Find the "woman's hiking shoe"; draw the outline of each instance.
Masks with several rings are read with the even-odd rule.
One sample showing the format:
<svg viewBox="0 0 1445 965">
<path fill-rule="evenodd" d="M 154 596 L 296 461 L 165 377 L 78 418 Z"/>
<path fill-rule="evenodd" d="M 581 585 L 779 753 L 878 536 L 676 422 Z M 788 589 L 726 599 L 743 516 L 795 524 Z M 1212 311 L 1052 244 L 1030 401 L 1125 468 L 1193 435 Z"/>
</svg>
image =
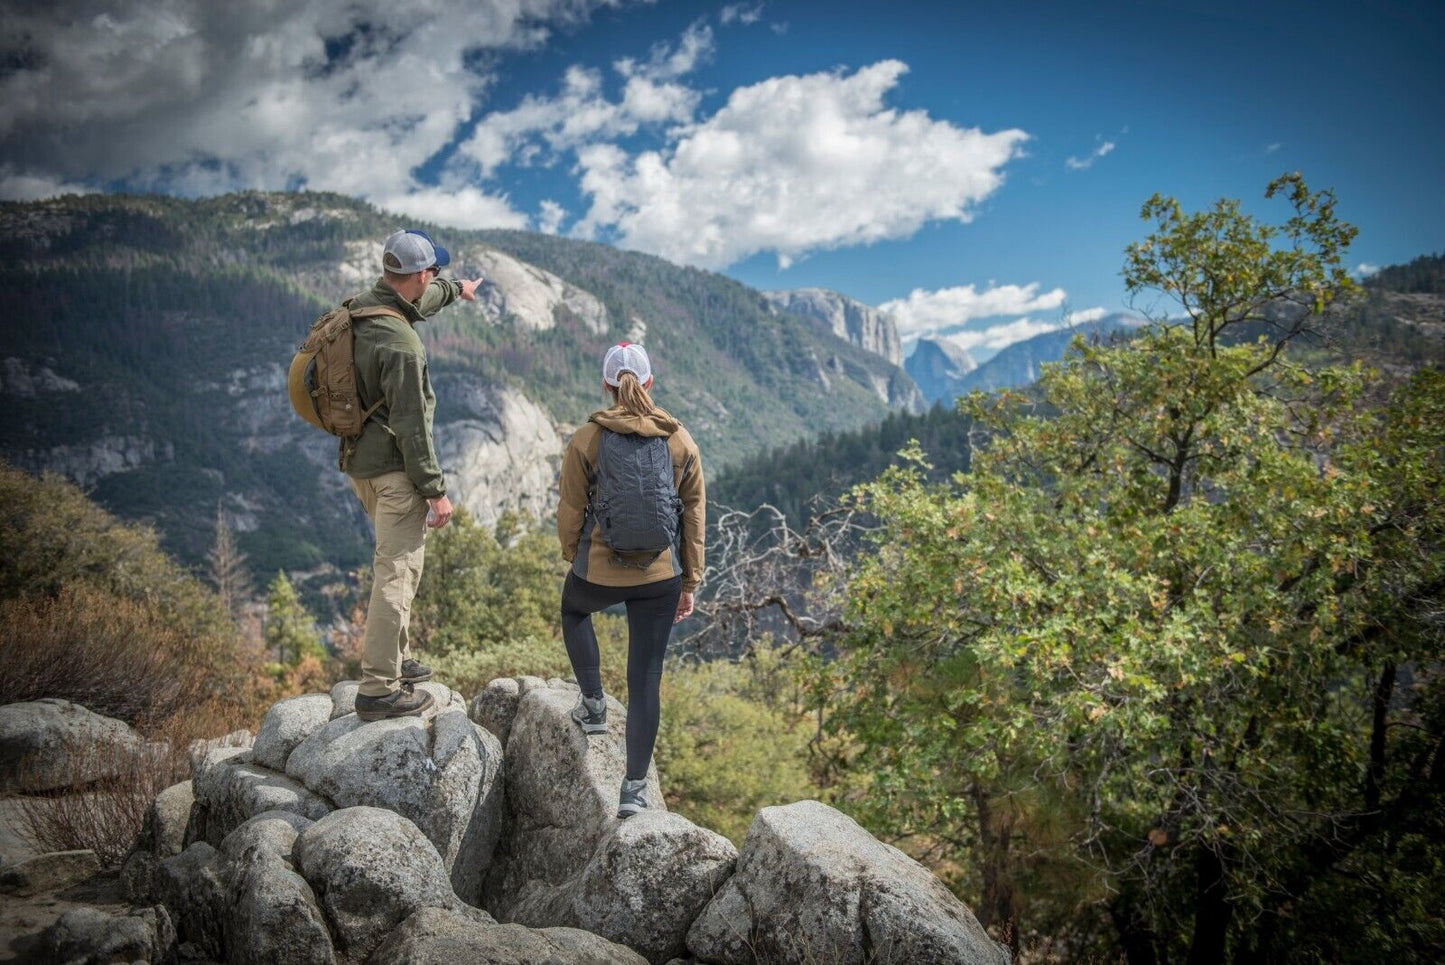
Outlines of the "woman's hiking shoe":
<svg viewBox="0 0 1445 965">
<path fill-rule="evenodd" d="M 635 780 L 624 779 L 621 786 L 617 817 L 625 819 L 645 809 L 650 806 L 646 797 L 647 787 L 647 779 Z"/>
<path fill-rule="evenodd" d="M 579 694 L 578 702 L 571 714 L 572 718 L 578 723 L 586 734 L 604 733 L 607 729 L 606 718 L 606 697 L 590 698 Z"/>
<path fill-rule="evenodd" d="M 401 675 L 399 679 L 402 683 L 413 684 L 429 680 L 432 676 L 432 669 L 428 666 L 424 665 L 413 659 L 408 658 L 401 664 Z"/>
<path fill-rule="evenodd" d="M 407 686 L 383 697 L 376 697 L 357 695 L 355 703 L 355 710 L 360 719 L 367 722 L 385 719 L 420 715 L 434 704 L 432 695 L 425 691 L 415 691 Z"/>
</svg>

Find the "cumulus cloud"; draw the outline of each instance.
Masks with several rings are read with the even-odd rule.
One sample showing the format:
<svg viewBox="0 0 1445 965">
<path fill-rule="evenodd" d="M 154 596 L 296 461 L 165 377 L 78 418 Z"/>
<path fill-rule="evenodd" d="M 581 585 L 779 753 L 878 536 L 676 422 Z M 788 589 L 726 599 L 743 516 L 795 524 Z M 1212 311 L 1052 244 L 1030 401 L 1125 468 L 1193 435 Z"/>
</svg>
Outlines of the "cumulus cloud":
<svg viewBox="0 0 1445 965">
<path fill-rule="evenodd" d="M 280 5 L 260 0 L 167 0 L 75 0 L 58 9 L 33 3 L 9 12 L 0 55 L 12 68 L 0 78 L 0 154 L 11 168 L 10 177 L 206 193 L 241 188 L 285 189 L 309 187 L 368 197 L 421 216 L 433 204 L 412 173 L 451 142 L 490 82 L 486 64 L 500 52 L 538 47 L 555 24 L 581 21 L 594 8 L 621 0 L 497 0 L 464 4 L 427 0 L 401 5 L 374 0 L 326 0 Z M 518 216 L 502 198 L 484 199 L 478 191 L 463 206 L 491 223 L 514 223 Z"/>
<path fill-rule="evenodd" d="M 1067 314 L 1062 320 L 1050 322 L 1027 317 L 1017 319 L 1007 322 L 948 334 L 940 337 L 980 357 L 990 356 L 1011 345 L 1047 333 L 1059 331 L 1103 318 L 1108 313 L 1101 306 Z"/>
<path fill-rule="evenodd" d="M 1096 161 L 1112 152 L 1117 145 L 1111 141 L 1103 141 L 1090 154 L 1083 158 L 1071 156 L 1066 159 L 1065 164 L 1071 170 L 1084 170 L 1092 167 Z"/>
<path fill-rule="evenodd" d="M 480 178 L 492 177 L 503 164 L 551 163 L 559 152 L 576 149 L 593 142 L 629 137 L 644 126 L 664 126 L 691 120 L 701 95 L 678 81 L 711 56 L 714 48 L 711 28 L 697 23 L 687 30 L 676 45 L 656 45 L 646 61 L 624 58 L 612 65 L 625 82 L 619 99 L 607 99 L 602 72 L 575 65 L 564 75 L 561 91 L 554 97 L 528 95 L 516 108 L 488 113 L 478 122 L 471 137 L 458 147 L 457 157 L 473 162 Z"/>
<path fill-rule="evenodd" d="M 893 317 L 900 335 L 905 339 L 916 338 L 946 329 L 959 327 L 977 319 L 1055 310 L 1063 305 L 1067 296 L 1062 288 L 1056 288 L 1040 293 L 1038 282 L 1025 285 L 996 285 L 979 292 L 973 284 L 930 291 L 915 288 L 906 299 L 893 299 L 878 307 Z"/>
<path fill-rule="evenodd" d="M 679 130 L 669 148 L 630 155 L 611 144 L 594 144 L 578 152 L 582 189 L 592 204 L 575 231 L 587 237 L 614 235 L 621 244 L 701 267 L 721 268 L 761 251 L 774 252 L 783 266 L 810 251 L 909 236 L 930 220 L 970 221 L 973 207 L 1003 184 L 1003 166 L 1017 155 L 1027 135 L 1018 129 L 989 134 L 930 119 L 924 111 L 901 112 L 886 106 L 883 99 L 908 68 L 890 59 L 848 74 L 839 72 L 777 77 L 735 90 L 716 115 Z"/>
<path fill-rule="evenodd" d="M 417 219 L 455 228 L 470 228 L 480 226 L 517 229 L 525 229 L 530 226 L 528 216 L 514 210 L 506 198 L 493 196 L 475 187 L 458 185 L 448 187 L 424 188 L 392 193 L 373 193 L 369 199 L 380 208 Z"/>
<path fill-rule="evenodd" d="M 1107 310 L 1101 306 L 1087 309 L 1079 310 L 1068 313 L 1065 317 L 1065 324 L 1070 325 L 1084 324 L 1102 319 L 1107 314 Z"/>
<path fill-rule="evenodd" d="M 1371 277 L 1381 270 L 1381 266 L 1371 263 L 1365 262 L 1361 262 L 1349 273 L 1358 279 L 1363 279 Z"/>
<path fill-rule="evenodd" d="M 994 353 L 1012 344 L 1067 327 L 1064 323 L 1039 321 L 1031 318 L 1021 318 L 1010 322 L 995 325 L 979 330 L 971 330 L 944 336 L 946 340 L 968 351 L 984 350 L 990 353 Z"/>
<path fill-rule="evenodd" d="M 546 234 L 559 234 L 562 223 L 568 215 L 565 209 L 561 204 L 547 198 L 540 203 L 540 211 L 537 221 L 537 230 Z"/>
</svg>

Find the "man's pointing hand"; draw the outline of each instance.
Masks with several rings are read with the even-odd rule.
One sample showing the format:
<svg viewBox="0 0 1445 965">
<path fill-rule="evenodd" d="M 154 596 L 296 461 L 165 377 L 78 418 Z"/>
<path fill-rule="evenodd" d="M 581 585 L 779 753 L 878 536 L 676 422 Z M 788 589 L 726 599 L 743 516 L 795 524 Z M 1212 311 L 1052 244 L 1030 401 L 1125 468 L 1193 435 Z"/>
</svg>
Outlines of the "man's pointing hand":
<svg viewBox="0 0 1445 965">
<path fill-rule="evenodd" d="M 468 301 L 474 301 L 477 288 L 483 283 L 483 276 L 479 276 L 474 280 L 459 280 L 458 282 L 461 288 L 461 298 Z"/>
</svg>

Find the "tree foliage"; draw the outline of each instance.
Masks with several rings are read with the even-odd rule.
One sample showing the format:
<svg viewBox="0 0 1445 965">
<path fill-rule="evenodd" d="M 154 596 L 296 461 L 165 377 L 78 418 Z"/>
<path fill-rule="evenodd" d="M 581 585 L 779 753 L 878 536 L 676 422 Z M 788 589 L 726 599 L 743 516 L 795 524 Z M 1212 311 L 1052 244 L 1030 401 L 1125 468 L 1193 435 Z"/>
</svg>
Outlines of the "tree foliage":
<svg viewBox="0 0 1445 965">
<path fill-rule="evenodd" d="M 264 626 L 264 638 L 267 648 L 282 666 L 295 667 L 308 657 L 318 661 L 326 659 L 327 655 L 314 619 L 301 602 L 291 582 L 284 572 L 279 572 L 267 588 L 267 609 Z"/>
<path fill-rule="evenodd" d="M 1156 291 L 1183 307 L 1121 346 L 1087 346 L 1043 374 L 1035 395 L 972 396 L 964 404 L 979 431 L 970 475 L 931 485 L 921 451 L 857 492 L 858 507 L 876 515 L 883 527 L 852 583 L 840 659 L 824 667 L 819 684 L 836 727 L 860 742 L 856 765 L 873 774 L 872 793 L 857 806 L 873 827 L 970 861 L 981 919 L 1017 939 L 1020 931 L 1076 929 L 1135 961 L 1284 958 L 1299 938 L 1292 915 L 1320 899 L 1317 880 L 1371 848 L 1385 848 L 1384 830 L 1430 835 L 1445 758 L 1436 700 L 1439 660 L 1445 381 L 1425 371 L 1380 412 L 1358 405 L 1366 375 L 1357 367 L 1302 368 L 1285 350 L 1348 282 L 1340 258 L 1355 229 L 1336 220 L 1333 197 L 1291 174 L 1269 186 L 1294 208 L 1282 229 L 1258 222 L 1229 200 L 1196 215 L 1157 195 L 1143 209 L 1157 230 L 1127 252 L 1125 282 L 1133 293 Z M 1270 327 L 1258 341 L 1232 345 L 1222 332 L 1250 322 Z M 1073 885 L 1054 892 L 1079 907 L 1048 903 L 1067 868 Z"/>
<path fill-rule="evenodd" d="M 432 654 L 477 651 L 510 646 L 522 640 L 555 640 L 560 627 L 560 589 L 566 566 L 559 553 L 555 537 L 514 514 L 506 515 L 494 528 L 478 524 L 464 508 L 459 508 L 448 526 L 428 534 L 425 564 L 412 615 L 412 640 Z"/>
</svg>

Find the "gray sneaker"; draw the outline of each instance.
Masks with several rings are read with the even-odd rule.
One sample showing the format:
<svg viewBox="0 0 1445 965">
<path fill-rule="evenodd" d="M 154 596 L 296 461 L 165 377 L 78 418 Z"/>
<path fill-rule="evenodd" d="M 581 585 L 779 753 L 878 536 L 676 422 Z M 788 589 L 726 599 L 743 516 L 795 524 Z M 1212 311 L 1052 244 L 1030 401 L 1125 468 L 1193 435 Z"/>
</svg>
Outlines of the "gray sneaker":
<svg viewBox="0 0 1445 965">
<path fill-rule="evenodd" d="M 590 698 L 579 694 L 578 702 L 571 713 L 572 718 L 578 723 L 586 734 L 605 733 L 607 729 L 606 716 L 606 697 Z"/>
<path fill-rule="evenodd" d="M 401 675 L 399 679 L 402 683 L 413 684 L 429 680 L 432 676 L 432 669 L 428 666 L 424 665 L 413 659 L 408 658 L 401 664 Z"/>
<path fill-rule="evenodd" d="M 647 797 L 647 779 L 635 780 L 624 779 L 621 785 L 617 817 L 624 819 L 650 807 Z"/>
<path fill-rule="evenodd" d="M 383 697 L 357 695 L 355 703 L 355 710 L 360 719 L 367 722 L 385 719 L 420 715 L 434 704 L 431 694 L 425 691 L 416 692 L 406 686 Z"/>
</svg>

